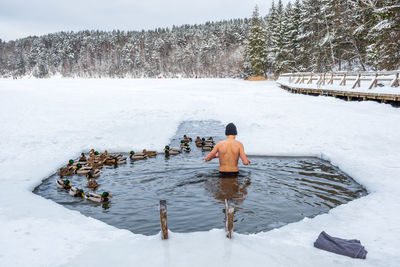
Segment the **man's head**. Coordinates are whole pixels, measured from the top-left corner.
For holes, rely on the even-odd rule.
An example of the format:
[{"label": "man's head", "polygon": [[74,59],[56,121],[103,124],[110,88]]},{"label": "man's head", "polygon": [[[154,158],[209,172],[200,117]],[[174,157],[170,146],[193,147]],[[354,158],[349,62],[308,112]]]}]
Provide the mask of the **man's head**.
[{"label": "man's head", "polygon": [[237,135],[237,131],[236,127],[233,123],[229,123],[226,127],[225,134],[226,136],[231,135]]}]

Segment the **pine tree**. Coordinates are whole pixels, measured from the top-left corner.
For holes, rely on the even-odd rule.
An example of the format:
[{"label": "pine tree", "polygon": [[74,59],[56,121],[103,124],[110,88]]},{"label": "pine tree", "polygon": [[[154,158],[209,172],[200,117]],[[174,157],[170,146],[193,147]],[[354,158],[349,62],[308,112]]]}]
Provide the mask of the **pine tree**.
[{"label": "pine tree", "polygon": [[384,69],[388,70],[400,68],[400,6],[397,0],[385,0],[383,1],[377,1],[376,4],[370,3],[370,7],[373,11],[373,16],[375,17],[376,24],[369,30],[368,37],[372,42],[367,48],[369,63],[377,69]]},{"label": "pine tree", "polygon": [[265,75],[266,67],[265,69],[266,47],[266,43],[265,38],[264,27],[263,22],[259,15],[258,5],[254,9],[253,13],[249,32],[248,43],[248,59],[251,65],[251,69],[254,75],[258,76],[259,75]]}]

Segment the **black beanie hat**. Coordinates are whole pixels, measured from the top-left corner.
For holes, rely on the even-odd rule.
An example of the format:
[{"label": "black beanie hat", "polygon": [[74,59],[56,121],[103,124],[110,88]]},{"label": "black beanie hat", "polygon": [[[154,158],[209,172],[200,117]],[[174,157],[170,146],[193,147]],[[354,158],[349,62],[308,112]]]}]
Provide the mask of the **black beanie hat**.
[{"label": "black beanie hat", "polygon": [[237,135],[237,131],[236,126],[232,123],[230,123],[226,126],[225,135],[229,136],[227,135]]}]

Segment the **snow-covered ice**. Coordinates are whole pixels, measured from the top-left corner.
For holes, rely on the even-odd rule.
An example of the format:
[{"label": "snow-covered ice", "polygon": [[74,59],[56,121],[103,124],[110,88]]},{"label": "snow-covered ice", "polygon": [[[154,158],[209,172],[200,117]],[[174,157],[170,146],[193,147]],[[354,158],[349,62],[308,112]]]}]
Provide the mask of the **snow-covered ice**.
[{"label": "snow-covered ice", "polygon": [[[148,80],[116,79],[79,79],[17,80],[1,79],[0,84],[0,238],[0,266],[247,266],[400,266],[400,110],[387,105],[373,102],[347,102],[328,97],[314,97],[288,93],[272,82],[251,82],[229,79]],[[169,241],[162,241],[159,236],[143,236],[119,229],[66,208],[32,193],[33,188],[70,158],[75,157],[92,147],[102,150],[117,151],[146,148],[161,150],[182,120],[199,120],[214,119],[224,122],[236,122],[239,134],[238,139],[244,143],[248,154],[317,156],[329,160],[367,188],[369,195],[333,209],[329,213],[287,225],[271,231],[250,235],[234,234],[232,241],[226,238],[222,229],[182,234],[171,232]],[[359,239],[368,251],[367,260],[357,260],[315,249],[312,244],[322,230],[334,236]]]}]

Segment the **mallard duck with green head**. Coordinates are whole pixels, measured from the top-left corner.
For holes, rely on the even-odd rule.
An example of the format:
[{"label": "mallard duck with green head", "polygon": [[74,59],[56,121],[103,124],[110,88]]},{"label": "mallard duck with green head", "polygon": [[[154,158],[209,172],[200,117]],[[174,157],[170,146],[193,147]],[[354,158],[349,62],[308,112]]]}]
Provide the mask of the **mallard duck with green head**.
[{"label": "mallard duck with green head", "polygon": [[79,163],[74,167],[75,169],[75,173],[79,175],[85,175],[90,171],[93,169],[88,165],[84,165],[80,163]]},{"label": "mallard duck with green head", "polygon": [[58,188],[63,189],[70,189],[71,187],[70,181],[68,179],[64,180],[60,178],[61,179],[57,179],[56,182]]},{"label": "mallard duck with green head", "polygon": [[104,192],[101,194],[91,193],[87,193],[86,196],[87,199],[96,202],[105,202],[109,201],[109,198],[113,196],[108,193],[109,192]]},{"label": "mallard duck with green head", "polygon": [[142,153],[135,153],[134,151],[130,151],[130,159],[133,161],[147,159],[147,155],[146,155]]},{"label": "mallard duck with green head", "polygon": [[170,148],[169,145],[166,145],[164,149],[166,157],[167,156],[172,155],[176,155],[181,153],[181,151],[176,149]]},{"label": "mallard duck with green head", "polygon": [[180,147],[183,148],[186,146],[186,142],[182,139],[180,142]]},{"label": "mallard duck with green head", "polygon": [[69,193],[71,196],[78,197],[84,197],[85,195],[83,190],[75,187],[71,187],[69,191]]},{"label": "mallard duck with green head", "polygon": [[81,153],[80,157],[78,161],[82,163],[88,162],[87,161],[87,159],[84,153]]},{"label": "mallard duck with green head", "polygon": [[98,178],[100,175],[100,171],[96,169],[95,170],[91,170],[86,174],[86,178],[89,179],[94,178]]}]

